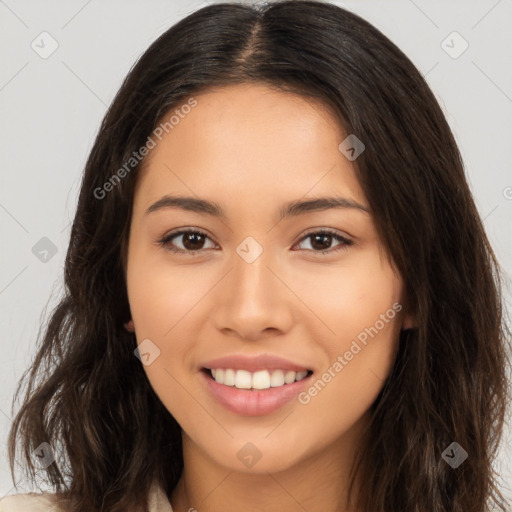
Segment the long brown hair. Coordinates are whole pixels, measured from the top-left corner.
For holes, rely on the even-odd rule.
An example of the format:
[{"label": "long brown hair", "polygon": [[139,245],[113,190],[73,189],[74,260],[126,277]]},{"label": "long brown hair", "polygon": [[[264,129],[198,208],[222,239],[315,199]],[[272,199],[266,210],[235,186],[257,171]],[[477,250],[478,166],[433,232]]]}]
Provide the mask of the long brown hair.
[{"label": "long brown hair", "polygon": [[[375,217],[377,229],[403,279],[419,326],[402,333],[394,367],[372,408],[372,420],[352,475],[364,482],[358,500],[361,512],[483,512],[493,504],[507,511],[491,465],[500,441],[510,400],[506,379],[510,333],[506,325],[501,296],[502,271],[490,246],[467,183],[459,150],[436,99],[416,67],[388,38],[359,16],[329,3],[310,1],[280,1],[257,7],[234,4],[215,4],[192,13],[165,32],[145,52],[127,76],[105,116],[85,167],[65,265],[65,292],[46,325],[35,360],[21,380],[14,399],[28,376],[28,387],[8,438],[12,479],[18,443],[28,476],[34,481],[36,471],[31,452],[45,441],[54,449],[56,460],[41,473],[56,492],[69,498],[72,512],[147,510],[146,501],[151,483],[155,478],[169,495],[181,476],[183,462],[180,427],[155,394],[134,351],[137,339],[122,326],[130,317],[124,266],[135,185],[146,158],[127,170],[119,180],[111,179],[147,141],[162,116],[192,96],[213,87],[250,81],[320,100],[338,115],[341,126],[364,142],[365,150],[353,165]],[[441,455],[453,441],[468,452],[468,458],[457,469],[450,466]]]}]

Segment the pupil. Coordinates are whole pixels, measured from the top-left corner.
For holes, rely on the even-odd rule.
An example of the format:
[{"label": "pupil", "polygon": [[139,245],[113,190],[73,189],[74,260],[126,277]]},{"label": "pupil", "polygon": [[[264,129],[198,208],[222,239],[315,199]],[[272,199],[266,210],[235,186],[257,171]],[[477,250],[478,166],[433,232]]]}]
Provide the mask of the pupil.
[{"label": "pupil", "polygon": [[[313,236],[313,242],[312,244],[313,248],[320,249],[324,250],[329,248],[331,241],[331,235],[322,234]],[[315,247],[316,244],[318,240],[320,240],[321,239],[327,239],[327,243],[324,243],[322,247]]]},{"label": "pupil", "polygon": [[[200,249],[201,243],[201,242],[205,243],[203,242],[205,241],[200,239],[203,238],[203,235],[198,233],[191,233],[184,237],[183,244],[186,248],[191,249]],[[199,243],[197,244],[199,245],[194,245],[194,239],[195,239],[196,244]],[[192,242],[192,244],[190,247],[190,242]]]}]

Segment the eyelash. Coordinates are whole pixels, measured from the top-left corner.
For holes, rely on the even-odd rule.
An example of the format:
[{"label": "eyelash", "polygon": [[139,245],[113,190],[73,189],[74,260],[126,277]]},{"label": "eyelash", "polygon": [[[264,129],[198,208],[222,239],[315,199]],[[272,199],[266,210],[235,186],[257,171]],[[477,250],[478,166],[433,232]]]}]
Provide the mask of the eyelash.
[{"label": "eyelash", "polygon": [[[329,235],[341,243],[334,247],[334,248],[323,251],[316,251],[313,249],[304,249],[317,254],[331,254],[341,250],[345,250],[350,246],[354,244],[354,242],[342,236],[334,230],[328,229],[320,229],[322,230],[308,232],[304,237],[299,240],[298,244],[302,243],[305,240],[313,235]],[[194,251],[181,249],[167,245],[174,238],[184,234],[199,234],[211,239],[208,235],[202,231],[197,229],[185,229],[166,235],[157,242],[157,243],[166,250],[176,253],[186,254],[192,256],[199,254],[208,249],[199,249]]]}]

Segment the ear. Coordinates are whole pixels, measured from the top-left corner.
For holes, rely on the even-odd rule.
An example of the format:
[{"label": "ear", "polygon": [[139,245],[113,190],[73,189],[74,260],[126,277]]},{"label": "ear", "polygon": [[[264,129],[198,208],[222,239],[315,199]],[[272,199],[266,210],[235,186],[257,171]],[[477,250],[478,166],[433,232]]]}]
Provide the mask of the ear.
[{"label": "ear", "polygon": [[402,330],[407,330],[413,328],[417,328],[416,316],[412,313],[407,312],[404,316],[402,328]]},{"label": "ear", "polygon": [[131,332],[135,332],[135,330],[133,320],[130,319],[127,323],[124,323],[124,326],[127,331]]}]

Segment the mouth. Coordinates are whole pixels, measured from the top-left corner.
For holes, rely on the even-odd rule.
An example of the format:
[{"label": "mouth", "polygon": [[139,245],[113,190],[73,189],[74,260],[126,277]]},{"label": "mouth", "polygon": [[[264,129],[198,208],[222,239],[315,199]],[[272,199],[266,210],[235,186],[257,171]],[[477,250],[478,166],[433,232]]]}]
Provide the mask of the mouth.
[{"label": "mouth", "polygon": [[203,368],[202,370],[206,375],[220,385],[231,387],[241,390],[246,390],[257,391],[273,388],[278,388],[289,385],[307,378],[313,373],[312,370],[304,370],[298,371],[279,369],[265,370],[261,370],[253,372],[241,369],[225,368]]},{"label": "mouth", "polygon": [[302,370],[298,371],[277,369],[252,371],[230,368],[209,368],[203,367],[199,373],[202,377],[202,382],[208,395],[218,404],[227,411],[243,416],[261,416],[268,415],[280,410],[286,405],[298,402],[297,397],[312,382],[313,370]]}]

